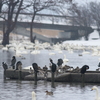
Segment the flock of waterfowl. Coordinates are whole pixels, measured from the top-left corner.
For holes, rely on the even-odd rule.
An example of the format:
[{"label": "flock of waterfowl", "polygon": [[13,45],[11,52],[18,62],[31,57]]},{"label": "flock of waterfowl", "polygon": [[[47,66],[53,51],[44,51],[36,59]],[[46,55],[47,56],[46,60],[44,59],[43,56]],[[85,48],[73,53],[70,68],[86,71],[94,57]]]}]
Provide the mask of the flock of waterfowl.
[{"label": "flock of waterfowl", "polygon": [[[25,54],[29,54],[29,53],[33,55],[36,55],[41,53],[41,50],[46,50],[50,51],[48,52],[49,54],[47,55],[57,55],[59,52],[62,56],[63,54],[63,62],[62,66],[65,66],[69,60],[66,56],[67,55],[63,52],[66,51],[72,54],[73,53],[75,52],[79,55],[77,56],[82,56],[86,54],[88,54],[94,56],[98,56],[98,58],[100,55],[100,46],[98,46],[94,45],[96,46],[88,45],[89,46],[81,44],[76,44],[73,42],[74,43],[69,43],[69,40],[67,43],[67,41],[65,42],[53,44],[47,43],[48,42],[42,43],[37,40],[36,39],[35,43],[32,43],[28,41],[24,40],[22,41],[11,41],[10,44],[5,46],[6,47],[1,46],[1,48],[3,52],[6,51],[10,51],[10,50],[15,52],[15,55],[13,56],[17,57],[21,57],[21,59],[26,59],[24,55]],[[27,66],[26,69],[30,69],[31,66]],[[75,70],[79,69],[78,70],[80,69],[78,68],[77,68],[77,65]],[[100,58],[98,60],[99,62]]]},{"label": "flock of waterfowl", "polygon": [[36,54],[40,54],[41,52],[41,50],[47,50],[49,51],[49,55],[53,55],[57,54],[54,52],[53,53],[53,49],[55,51],[57,51],[57,53],[62,53],[64,57],[67,62],[69,60],[67,59],[65,53],[64,55],[63,52],[63,50],[66,50],[70,53],[72,53],[76,51],[81,51],[81,52],[77,54],[80,56],[81,56],[85,54],[91,54],[93,56],[100,56],[100,46],[92,46],[88,45],[88,46],[82,44],[78,45],[80,44],[74,44],[74,42],[72,43],[67,42],[61,43],[51,44],[46,42],[44,43],[40,43],[40,42],[36,40],[35,43],[32,43],[28,41],[13,41],[8,45],[4,46],[6,47],[1,46],[0,47],[2,47],[2,51],[7,51],[12,50],[16,52],[15,56],[19,56],[20,57],[24,54],[29,54],[27,53]]},{"label": "flock of waterfowl", "polygon": [[[79,51],[82,51],[77,55],[81,56],[85,54],[91,54],[93,56],[100,56],[100,46],[90,46],[88,44],[88,46],[80,44],[82,45],[75,44],[73,43],[74,44],[70,43],[72,44],[66,42],[64,43],[60,43],[50,45],[52,44],[46,42],[45,43],[41,43],[37,41],[34,42],[36,43],[32,43],[27,41],[23,41],[19,42],[17,41],[13,41],[8,45],[7,45],[4,47],[0,45],[0,49],[1,48],[3,52],[6,51],[7,51],[11,50],[16,52],[15,55],[15,56],[22,57],[24,60],[25,58],[24,59],[23,54],[27,54],[30,53],[35,55],[41,53],[41,50],[47,50],[49,51],[49,55],[55,55],[55,52],[52,51],[55,50],[59,53],[62,53],[64,57],[63,61],[66,62],[70,61],[66,58],[66,54],[63,54],[63,53],[63,50],[67,50],[70,54],[71,53]],[[92,90],[96,90],[97,96],[96,95],[96,100],[100,100],[99,96],[98,95],[98,89],[95,85],[92,89]],[[36,93],[32,92],[32,100],[36,100],[36,98],[34,94]],[[46,94],[48,95],[51,94],[47,91],[46,90]],[[100,58],[99,59],[100,61]],[[53,93],[52,94],[53,96]]]}]

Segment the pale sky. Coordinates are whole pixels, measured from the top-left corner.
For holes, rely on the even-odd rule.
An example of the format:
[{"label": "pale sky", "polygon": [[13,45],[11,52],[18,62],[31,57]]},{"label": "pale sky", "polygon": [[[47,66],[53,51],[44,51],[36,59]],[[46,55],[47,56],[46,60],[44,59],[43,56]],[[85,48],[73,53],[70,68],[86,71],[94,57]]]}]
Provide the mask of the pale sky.
[{"label": "pale sky", "polygon": [[100,2],[100,0],[73,0],[81,4],[84,4],[90,2]]}]

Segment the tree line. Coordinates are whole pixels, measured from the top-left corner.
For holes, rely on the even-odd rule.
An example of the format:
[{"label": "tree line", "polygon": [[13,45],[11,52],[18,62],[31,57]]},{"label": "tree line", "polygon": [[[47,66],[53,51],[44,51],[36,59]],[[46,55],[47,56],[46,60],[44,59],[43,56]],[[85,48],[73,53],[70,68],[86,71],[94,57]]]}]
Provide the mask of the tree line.
[{"label": "tree line", "polygon": [[[100,3],[92,2],[89,3],[85,5],[77,5],[79,4],[72,0],[0,0],[0,19],[2,19],[4,23],[3,24],[3,36],[2,43],[5,47],[6,44],[9,44],[9,36],[10,34],[14,29],[17,23],[21,16],[20,15],[21,11],[23,13],[30,13],[33,15],[29,16],[31,20],[30,23],[30,41],[34,43],[35,37],[33,34],[34,20],[35,22],[36,16],[37,14],[42,12],[45,11],[51,11],[55,14],[57,14],[63,16],[73,16],[73,19],[71,20],[70,21],[71,24],[76,25],[90,27],[92,25],[96,25],[98,28],[98,32],[100,28],[100,18],[99,20],[100,12]],[[68,17],[65,17],[64,19],[65,21],[68,20]],[[7,13],[4,13],[5,12]]]}]

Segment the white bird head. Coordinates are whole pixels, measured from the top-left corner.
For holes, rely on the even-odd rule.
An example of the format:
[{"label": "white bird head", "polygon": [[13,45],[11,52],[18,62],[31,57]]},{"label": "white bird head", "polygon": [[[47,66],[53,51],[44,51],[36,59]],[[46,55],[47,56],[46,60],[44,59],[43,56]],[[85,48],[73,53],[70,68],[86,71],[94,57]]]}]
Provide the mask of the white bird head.
[{"label": "white bird head", "polygon": [[97,90],[99,89],[95,86],[93,86],[91,90]]},{"label": "white bird head", "polygon": [[95,100],[100,100],[98,88],[95,86],[93,86],[91,90],[96,90],[96,96]]}]

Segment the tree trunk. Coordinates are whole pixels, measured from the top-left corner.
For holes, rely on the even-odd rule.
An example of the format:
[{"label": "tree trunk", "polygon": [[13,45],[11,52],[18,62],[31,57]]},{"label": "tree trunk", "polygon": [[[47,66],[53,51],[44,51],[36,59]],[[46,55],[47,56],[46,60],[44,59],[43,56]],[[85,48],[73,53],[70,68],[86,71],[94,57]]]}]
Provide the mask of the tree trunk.
[{"label": "tree trunk", "polygon": [[33,26],[36,13],[35,11],[34,13],[31,21],[30,28],[30,41],[34,43],[35,42],[36,36],[33,37]]},{"label": "tree trunk", "polygon": [[1,3],[4,1],[0,1],[0,14],[2,9],[3,4]]},{"label": "tree trunk", "polygon": [[100,39],[100,29],[96,30],[98,31],[99,37]]},{"label": "tree trunk", "polygon": [[30,29],[30,41],[33,42],[33,22],[31,22]]},{"label": "tree trunk", "polygon": [[88,40],[89,36],[88,32],[87,31],[86,29],[85,32],[85,40]]},{"label": "tree trunk", "polygon": [[[11,31],[11,33],[15,26],[16,26],[17,21],[21,8],[23,2],[23,0],[9,0],[9,3],[7,3],[7,6],[8,6],[7,15],[6,18],[3,19],[6,19],[3,26],[3,40],[2,40],[2,45],[4,45],[5,46],[6,44],[9,44],[9,36]],[[16,10],[16,14],[14,14],[14,11]],[[1,3],[0,4],[1,4]],[[16,8],[17,7],[17,8]],[[1,8],[0,9],[1,9]],[[7,18],[7,19],[6,18]]]},{"label": "tree trunk", "polygon": [[3,34],[3,38],[2,45],[6,46],[6,44],[9,44],[9,32],[7,31]]}]

